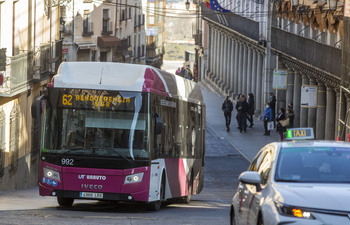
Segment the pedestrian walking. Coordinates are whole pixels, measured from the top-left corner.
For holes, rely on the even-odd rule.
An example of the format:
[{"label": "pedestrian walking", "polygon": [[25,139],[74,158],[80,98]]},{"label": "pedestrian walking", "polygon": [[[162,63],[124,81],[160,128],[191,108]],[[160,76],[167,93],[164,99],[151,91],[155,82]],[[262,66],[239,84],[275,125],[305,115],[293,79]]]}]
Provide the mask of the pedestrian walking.
[{"label": "pedestrian walking", "polygon": [[[240,103],[240,98],[242,94],[238,94],[236,98],[236,105],[237,105],[239,101]],[[238,124],[237,129],[239,129],[239,123],[238,116],[238,112],[237,112],[236,116],[237,126]]]},{"label": "pedestrian walking", "polygon": [[224,101],[222,105],[222,109],[224,114],[226,125],[227,133],[230,129],[231,116],[233,109],[233,104],[230,97],[228,96],[227,96]]},{"label": "pedestrian walking", "polygon": [[182,67],[179,75],[182,77],[185,77],[185,69],[186,68]]},{"label": "pedestrian walking", "polygon": [[293,103],[289,103],[287,113],[287,118],[289,118],[289,123],[288,128],[293,128],[294,126],[294,119],[295,115],[294,114]]},{"label": "pedestrian walking", "polygon": [[282,120],[286,120],[287,119],[286,114],[286,112],[284,108],[280,108],[278,116],[276,118],[277,126],[277,130],[280,136],[280,140],[283,141],[284,136],[284,132],[286,132],[286,126],[284,126],[281,122]]},{"label": "pedestrian walking", "polygon": [[270,130],[268,130],[268,126],[267,128],[268,122],[272,121],[272,113],[273,115],[272,109],[269,104],[270,103],[266,103],[266,106],[264,110],[263,117],[264,127],[265,133],[262,135],[268,135],[266,136],[270,135]]},{"label": "pedestrian walking", "polygon": [[248,107],[247,118],[250,124],[250,126],[248,127],[252,128],[254,124],[253,122],[253,118],[255,110],[255,102],[253,93],[249,93],[248,98]]},{"label": "pedestrian walking", "polygon": [[275,112],[276,101],[276,97],[274,93],[272,92],[271,91],[269,95],[269,99],[268,101],[269,105],[272,110],[272,120],[270,120],[274,122],[274,126],[275,124],[275,116],[276,110]]},{"label": "pedestrian walking", "polygon": [[240,101],[238,101],[236,105],[237,113],[238,125],[240,132],[241,134],[242,132],[242,131],[246,132],[247,124],[247,120],[248,104],[244,95],[241,95],[240,97]]}]

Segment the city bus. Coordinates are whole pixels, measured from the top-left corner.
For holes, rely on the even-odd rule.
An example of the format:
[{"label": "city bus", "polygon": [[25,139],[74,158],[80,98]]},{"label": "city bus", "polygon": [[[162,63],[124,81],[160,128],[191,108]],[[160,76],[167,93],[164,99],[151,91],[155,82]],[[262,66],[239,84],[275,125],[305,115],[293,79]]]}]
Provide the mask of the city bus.
[{"label": "city bus", "polygon": [[137,202],[144,202],[148,210],[158,210],[164,201],[175,199],[188,204],[192,195],[200,193],[203,187],[204,177],[205,134],[206,127],[205,118],[205,106],[199,84],[147,65],[100,62],[63,62],[47,87],[45,94],[36,100],[32,108],[33,115],[39,115],[42,122],[39,182],[39,195],[57,197],[58,205],[67,207],[72,206],[74,199],[80,199]]}]

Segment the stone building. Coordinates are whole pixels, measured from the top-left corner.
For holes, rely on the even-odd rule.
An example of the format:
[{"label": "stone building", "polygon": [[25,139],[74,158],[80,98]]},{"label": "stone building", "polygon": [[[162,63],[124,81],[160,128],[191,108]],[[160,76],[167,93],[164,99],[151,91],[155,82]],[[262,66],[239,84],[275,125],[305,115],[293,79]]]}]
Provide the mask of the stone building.
[{"label": "stone building", "polygon": [[41,127],[38,118],[33,119],[31,111],[31,105],[42,93],[46,84],[57,71],[58,65],[61,63],[62,43],[59,38],[59,9],[58,5],[49,5],[47,1],[23,1],[12,0],[8,1],[0,1],[0,105],[0,190],[16,189],[29,187],[37,185],[38,181],[38,173],[40,142],[39,136]]},{"label": "stone building", "polygon": [[166,11],[166,0],[147,0],[146,24],[146,64],[159,68],[160,68],[163,63],[163,57],[165,52],[164,48],[165,34],[165,28],[164,30]]},{"label": "stone building", "polygon": [[61,6],[61,36],[63,39],[63,54],[66,61],[93,61],[116,62],[136,63],[145,64],[145,56],[146,44],[144,18],[142,11],[142,4],[141,0],[94,1],[90,0],[76,0],[72,1],[63,2]]}]

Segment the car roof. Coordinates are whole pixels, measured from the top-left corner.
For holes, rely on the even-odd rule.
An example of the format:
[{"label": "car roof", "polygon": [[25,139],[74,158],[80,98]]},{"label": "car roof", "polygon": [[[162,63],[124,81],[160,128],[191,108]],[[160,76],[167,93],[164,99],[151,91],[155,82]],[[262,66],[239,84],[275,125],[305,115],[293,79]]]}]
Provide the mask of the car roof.
[{"label": "car roof", "polygon": [[304,141],[295,141],[281,142],[280,147],[283,148],[304,147],[335,147],[350,148],[350,144],[349,142],[333,141],[314,140],[306,140]]}]

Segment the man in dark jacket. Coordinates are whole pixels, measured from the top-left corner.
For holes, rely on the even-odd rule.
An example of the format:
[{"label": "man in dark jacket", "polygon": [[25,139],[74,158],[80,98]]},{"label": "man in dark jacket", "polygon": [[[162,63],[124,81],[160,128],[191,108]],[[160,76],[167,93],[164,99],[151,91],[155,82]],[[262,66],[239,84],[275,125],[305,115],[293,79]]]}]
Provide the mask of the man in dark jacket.
[{"label": "man in dark jacket", "polygon": [[241,133],[242,133],[242,131],[246,132],[247,122],[247,118],[248,106],[249,108],[247,101],[246,102],[246,97],[243,95],[240,96],[240,101],[237,102],[236,106],[238,122],[238,127]]},{"label": "man in dark jacket", "polygon": [[225,100],[222,105],[222,110],[223,110],[226,123],[226,128],[228,132],[230,130],[229,126],[230,126],[231,119],[231,115],[233,110],[233,104],[229,96],[228,95],[225,99]]},{"label": "man in dark jacket", "polygon": [[270,92],[269,97],[268,103],[270,107],[272,110],[272,120],[275,124],[275,113],[276,101],[276,97],[274,93],[272,92]]},{"label": "man in dark jacket", "polygon": [[250,126],[248,127],[252,128],[254,124],[253,122],[253,118],[255,110],[255,104],[254,97],[253,93],[251,93],[247,96],[249,96],[248,101],[248,107],[247,118],[250,123]]}]

